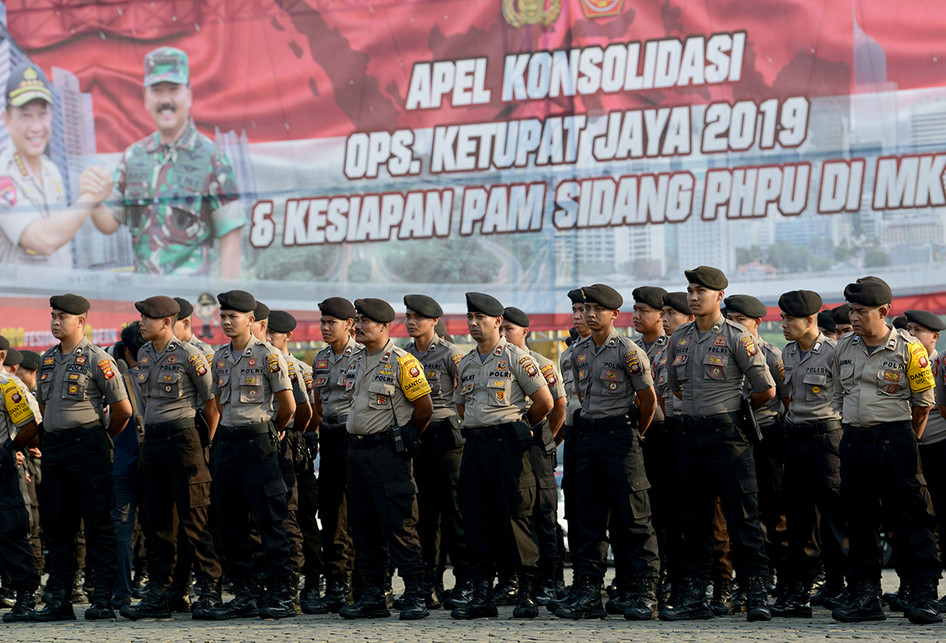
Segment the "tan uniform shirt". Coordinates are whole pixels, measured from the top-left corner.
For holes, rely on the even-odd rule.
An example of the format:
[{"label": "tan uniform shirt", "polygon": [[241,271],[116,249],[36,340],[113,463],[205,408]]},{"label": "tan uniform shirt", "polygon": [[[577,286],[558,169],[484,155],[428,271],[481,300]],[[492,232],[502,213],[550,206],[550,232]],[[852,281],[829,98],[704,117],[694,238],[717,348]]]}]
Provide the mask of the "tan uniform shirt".
[{"label": "tan uniform shirt", "polygon": [[547,382],[528,353],[501,338],[496,346],[482,361],[475,347],[461,359],[459,366],[460,384],[456,393],[456,403],[465,405],[464,426],[470,428],[487,427],[521,420],[532,402],[527,398],[543,387],[547,387]]},{"label": "tan uniform shirt", "polygon": [[[762,338],[754,337],[757,347],[764,355],[767,367],[776,387],[776,396],[754,411],[755,420],[761,425],[767,425],[775,422],[781,414],[784,407],[782,402],[782,398],[788,398],[789,392],[784,378],[785,372],[782,351]],[[747,381],[744,385],[744,396],[749,397],[750,387]]]},{"label": "tan uniform shirt", "polygon": [[431,399],[433,406],[433,414],[430,422],[442,421],[457,416],[457,412],[454,398],[458,372],[457,367],[463,355],[462,351],[454,344],[435,336],[425,352],[418,351],[413,341],[406,348],[407,352],[416,357],[423,365],[426,379],[431,389]]},{"label": "tan uniform shirt", "polygon": [[[946,440],[946,419],[934,408],[929,415],[926,427],[919,441],[923,445],[934,444]],[[934,395],[937,405],[946,404],[946,386],[944,386],[942,357],[935,349],[930,356],[930,361],[935,384]]]},{"label": "tan uniform shirt", "polygon": [[565,426],[573,426],[574,416],[575,412],[582,407],[577,391],[577,383],[571,365],[571,356],[574,343],[565,349],[560,358],[560,372],[562,376],[562,380],[566,395],[566,413]]},{"label": "tan uniform shirt", "polygon": [[37,389],[37,401],[45,407],[44,428],[48,431],[67,430],[95,422],[105,425],[107,405],[119,402],[128,397],[115,361],[102,349],[83,338],[72,352],[63,356],[60,345],[54,346],[43,353]]},{"label": "tan uniform shirt", "polygon": [[286,360],[289,371],[290,381],[292,382],[294,398],[297,404],[306,403],[314,403],[312,369],[310,366],[289,352],[284,352],[283,355]]},{"label": "tan uniform shirt", "polygon": [[212,360],[215,350],[213,347],[199,339],[198,339],[196,335],[192,335],[191,339],[187,342],[197,348],[200,352],[204,354],[208,361]]},{"label": "tan uniform shirt", "polygon": [[578,390],[582,398],[582,417],[593,418],[613,417],[625,414],[634,403],[636,391],[651,387],[653,383],[649,361],[644,351],[628,337],[620,334],[613,328],[601,347],[596,345],[592,336],[584,338],[573,344],[572,367],[576,377]]},{"label": "tan uniform shirt", "polygon": [[832,374],[835,358],[836,340],[830,339],[820,333],[812,347],[807,353],[803,353],[796,341],[788,342],[782,353],[785,375],[785,383],[788,388],[789,407],[785,417],[788,422],[800,425],[820,421],[840,418],[840,409],[834,405],[835,390],[837,383]]},{"label": "tan uniform shirt", "polygon": [[[369,353],[364,349],[358,351],[352,361],[352,367],[354,380],[352,404],[347,423],[348,432],[355,435],[371,435],[385,432],[394,424],[402,426],[410,422],[413,412],[413,401],[430,394],[430,387],[425,377],[423,365],[412,355],[397,346],[389,339],[388,343],[376,353]],[[346,374],[346,381],[352,376]]]},{"label": "tan uniform shirt", "polygon": [[[651,366],[651,375],[654,382],[656,393],[656,388],[657,374],[654,365],[657,355],[666,347],[668,340],[667,336],[661,331],[660,335],[649,345],[643,342],[643,339],[639,342],[635,342],[645,353]],[[655,408],[653,422],[663,422],[665,418],[664,413],[659,404]]]},{"label": "tan uniform shirt", "polygon": [[330,345],[323,349],[316,355],[313,364],[313,389],[320,397],[323,417],[328,418],[340,417],[348,414],[352,402],[351,389],[354,384],[354,378],[346,384],[345,376],[355,351],[363,348],[350,336],[342,352],[336,355]]},{"label": "tan uniform shirt", "polygon": [[920,342],[904,330],[895,329],[888,325],[889,334],[885,342],[869,353],[862,338],[850,332],[838,340],[832,374],[840,384],[835,391],[835,404],[841,409],[843,422],[853,426],[868,427],[887,422],[912,420],[912,406],[923,407],[931,406],[935,403],[934,382],[927,352]]},{"label": "tan uniform shirt", "polygon": [[543,355],[535,351],[530,349],[529,354],[533,359],[538,367],[540,372],[543,376],[548,384],[553,401],[566,397],[566,393],[562,376],[558,367],[549,359]]},{"label": "tan uniform shirt", "polygon": [[152,342],[146,343],[138,352],[137,379],[145,408],[144,421],[147,425],[194,417],[195,413],[206,402],[213,399],[211,392],[212,378],[206,358],[197,348],[188,343],[175,340],[169,343],[164,352],[158,353]]},{"label": "tan uniform shirt", "polygon": [[275,413],[274,394],[293,388],[288,373],[288,367],[281,353],[265,342],[252,337],[242,352],[236,354],[231,343],[217,350],[214,356],[212,394],[219,397],[222,408],[221,426],[239,427],[273,420]]},{"label": "tan uniform shirt", "polygon": [[667,363],[667,352],[668,343],[665,343],[656,353],[652,362],[652,367],[654,372],[653,377],[655,381],[655,393],[664,399],[665,417],[679,417],[682,413],[682,401],[675,396],[669,386]]},{"label": "tan uniform shirt", "polygon": [[720,316],[710,330],[700,335],[695,321],[683,324],[676,329],[670,340],[667,351],[668,384],[671,391],[682,390],[683,415],[701,416],[735,412],[739,410],[743,394],[744,378],[748,379],[753,392],[762,392],[775,386],[767,367],[763,353],[758,348],[752,335],[743,327]]}]

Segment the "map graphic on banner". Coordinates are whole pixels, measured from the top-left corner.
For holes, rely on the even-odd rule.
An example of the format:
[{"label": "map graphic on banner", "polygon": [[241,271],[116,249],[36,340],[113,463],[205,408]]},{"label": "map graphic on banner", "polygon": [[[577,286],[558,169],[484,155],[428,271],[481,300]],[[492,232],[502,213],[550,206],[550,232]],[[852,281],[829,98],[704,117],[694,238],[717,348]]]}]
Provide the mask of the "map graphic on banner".
[{"label": "map graphic on banner", "polygon": [[[0,54],[1,86],[18,63],[31,59],[54,84],[54,122],[48,156],[59,170],[70,202],[77,199],[81,172],[96,164],[113,173],[127,148],[156,130],[142,99],[144,55],[159,47],[176,47],[189,55],[193,122],[227,160],[235,178],[230,207],[242,217],[235,279],[221,277],[219,238],[209,237],[205,271],[166,269],[142,256],[125,223],[106,235],[88,220],[70,243],[72,265],[9,263],[0,270],[0,297],[44,328],[46,296],[72,290],[98,301],[96,309],[134,316],[130,302],[156,293],[196,298],[236,287],[255,292],[270,305],[317,319],[316,302],[330,296],[386,298],[399,309],[402,295],[420,291],[441,300],[448,315],[464,314],[464,291],[486,291],[555,327],[569,307],[565,293],[577,285],[606,281],[626,294],[644,283],[682,290],[682,270],[703,264],[721,267],[731,279],[729,291],[753,294],[772,307],[782,291],[803,287],[820,291],[826,302],[840,301],[843,285],[866,273],[884,277],[900,298],[925,298],[923,308],[946,313],[946,68],[945,19],[934,2],[760,0],[695,6],[676,0],[421,0],[409,2],[246,0],[37,5],[27,0],[7,0]],[[131,193],[128,186],[104,205],[120,211]],[[14,205],[0,217],[23,216]],[[0,147],[11,145],[2,129]]]}]

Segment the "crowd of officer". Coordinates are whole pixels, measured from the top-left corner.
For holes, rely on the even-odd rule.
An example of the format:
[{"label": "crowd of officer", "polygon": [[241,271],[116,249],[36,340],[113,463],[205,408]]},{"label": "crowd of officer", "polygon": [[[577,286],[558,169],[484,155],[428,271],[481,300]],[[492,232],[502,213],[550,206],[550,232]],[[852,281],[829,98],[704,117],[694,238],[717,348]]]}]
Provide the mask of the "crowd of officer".
[{"label": "crowd of officer", "polygon": [[[135,303],[141,318],[123,331],[120,348],[110,353],[85,339],[90,302],[72,293],[50,298],[52,335],[60,342],[41,355],[16,352],[0,337],[0,442],[0,567],[15,598],[3,621],[74,621],[74,582],[81,557],[91,584],[88,620],[164,618],[181,609],[207,620],[337,613],[347,619],[387,617],[395,606],[402,620],[419,620],[443,605],[456,620],[498,616],[497,605],[514,604],[513,618],[535,618],[541,606],[563,619],[603,618],[617,613],[629,620],[694,620],[745,611],[749,621],[812,616],[812,605],[823,605],[844,623],[885,619],[884,603],[916,623],[940,623],[937,589],[942,567],[937,541],[946,517],[946,380],[935,344],[946,325],[933,313],[914,309],[888,324],[894,294],[882,279],[867,276],[845,286],[845,305],[826,312],[817,292],[787,291],[778,300],[786,346],[781,351],[758,334],[768,308],[752,295],[726,295],[727,277],[714,267],[685,271],[686,292],[646,286],[633,289],[636,342],[616,330],[624,297],[609,285],[596,284],[569,291],[574,327],[558,364],[528,348],[529,314],[483,293],[466,293],[468,331],[476,347],[464,354],[447,335],[439,302],[418,293],[403,298],[409,344],[400,348],[390,337],[396,311],[386,300],[331,297],[319,303],[324,347],[309,366],[287,351],[297,320],[238,290],[218,294],[221,326],[230,343],[213,350],[190,333],[191,303],[159,295]],[[132,605],[128,591],[133,527],[144,531],[148,581],[140,601]],[[564,440],[562,487],[574,581],[565,589],[563,535],[557,517],[556,452]],[[892,545],[900,590],[881,595],[882,531]],[[118,464],[137,461],[142,491],[135,510]],[[389,588],[395,571],[404,579],[405,593],[394,600]],[[609,549],[613,552],[615,579],[604,588]],[[453,564],[455,587],[442,587],[447,563]],[[42,572],[49,575],[39,609],[36,596]],[[194,574],[194,604],[186,600]],[[234,598],[223,602],[224,582]]]}]

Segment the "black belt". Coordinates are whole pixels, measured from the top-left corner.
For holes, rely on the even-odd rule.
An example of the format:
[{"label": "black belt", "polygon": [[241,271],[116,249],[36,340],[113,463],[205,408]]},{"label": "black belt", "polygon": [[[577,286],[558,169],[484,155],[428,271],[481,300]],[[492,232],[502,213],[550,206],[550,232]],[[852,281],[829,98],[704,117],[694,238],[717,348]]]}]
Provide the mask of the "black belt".
[{"label": "black belt", "polygon": [[785,420],[784,425],[786,428],[786,434],[790,436],[807,437],[812,435],[829,433],[841,429],[842,425],[840,419],[828,419],[802,424],[796,424]]},{"label": "black belt", "polygon": [[699,416],[687,415],[681,415],[681,426],[686,429],[713,430],[717,429],[722,425],[732,425],[739,426],[741,421],[741,416],[739,412],[728,412],[716,414]]},{"label": "black belt", "polygon": [[346,421],[339,423],[330,423],[323,419],[319,429],[319,434],[320,440],[324,443],[338,443],[345,442],[348,437]]},{"label": "black belt", "polygon": [[345,425],[347,422],[348,416],[346,413],[345,415],[335,416],[324,416],[321,421],[330,425]]},{"label": "black belt", "polygon": [[273,422],[268,421],[238,427],[220,426],[215,433],[215,437],[225,441],[234,440],[247,440],[255,438],[260,435],[263,435],[274,432],[275,428]]},{"label": "black belt", "polygon": [[103,425],[97,421],[84,424],[70,429],[56,430],[49,430],[44,428],[41,438],[41,442],[48,444],[71,441],[75,441],[92,434],[93,430],[103,429]]},{"label": "black belt", "polygon": [[422,443],[432,443],[442,441],[453,441],[453,426],[450,420],[446,419],[438,421],[430,422],[428,426],[420,436]]},{"label": "black belt", "polygon": [[894,422],[888,422],[868,427],[861,427],[848,424],[842,424],[846,437],[849,436],[856,441],[880,441],[889,439],[892,436],[902,433],[913,432],[912,422],[909,420]]},{"label": "black belt", "polygon": [[637,429],[636,419],[627,414],[619,416],[610,416],[599,418],[591,418],[582,414],[576,423],[576,427],[579,433],[584,432],[626,430]]},{"label": "black belt", "polygon": [[145,424],[145,434],[146,438],[156,438],[169,437],[183,432],[196,426],[194,417],[182,418],[166,422]]},{"label": "black belt", "polygon": [[498,425],[479,427],[465,427],[461,429],[461,433],[464,438],[474,441],[485,441],[489,440],[500,439],[507,434],[513,437],[514,433],[514,427],[510,422]]},{"label": "black belt", "polygon": [[349,445],[355,449],[367,449],[374,448],[381,445],[390,443],[391,439],[390,434],[387,430],[381,433],[365,435],[359,435],[351,434],[349,440]]}]

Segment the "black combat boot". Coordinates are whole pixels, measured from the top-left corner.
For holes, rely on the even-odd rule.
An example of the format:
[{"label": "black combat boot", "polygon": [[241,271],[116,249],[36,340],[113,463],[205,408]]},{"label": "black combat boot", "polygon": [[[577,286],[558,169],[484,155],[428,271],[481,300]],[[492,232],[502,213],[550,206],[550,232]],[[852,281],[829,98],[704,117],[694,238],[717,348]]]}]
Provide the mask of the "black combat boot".
[{"label": "black combat boot", "polygon": [[442,608],[443,589],[442,578],[436,571],[431,570],[426,573],[423,580],[423,591],[425,604],[428,610]]},{"label": "black combat boot", "polygon": [[732,598],[731,581],[728,579],[718,579],[713,582],[713,594],[709,606],[713,613],[718,616],[727,615],[732,615],[734,610]]},{"label": "black combat boot", "polygon": [[823,606],[828,609],[832,610],[849,605],[854,599],[854,587],[849,583],[840,593],[833,596],[828,596],[824,599]]},{"label": "black combat boot", "polygon": [[470,620],[480,618],[498,617],[498,609],[492,598],[491,585],[491,580],[484,580],[474,584],[472,595],[470,601],[464,606],[456,608],[451,611],[451,617],[460,620]]},{"label": "black combat boot", "polygon": [[209,612],[222,606],[220,580],[207,578],[200,583],[198,588],[199,596],[196,602],[192,606],[191,614],[194,620],[213,620]]},{"label": "black combat boot", "polygon": [[469,603],[472,598],[473,592],[473,586],[468,576],[457,577],[454,587],[450,592],[449,597],[444,600],[443,604],[444,608],[452,610],[457,608],[464,607]]},{"label": "black combat boot", "polygon": [[111,603],[112,595],[110,585],[103,582],[97,578],[93,593],[91,605],[85,612],[84,616],[86,620],[112,620],[116,619],[116,615]]},{"label": "black combat boot", "polygon": [[399,620],[419,620],[427,617],[430,613],[427,606],[427,602],[433,592],[432,583],[428,584],[421,573],[417,573],[404,578],[405,590],[399,616]]},{"label": "black combat boot", "polygon": [[351,605],[346,605],[338,611],[339,615],[346,619],[379,618],[387,617],[391,615],[385,595],[385,576],[378,577],[374,576],[370,577],[362,577],[362,584],[361,593],[357,601]]},{"label": "black combat boot", "polygon": [[658,610],[657,590],[659,581],[655,578],[636,579],[629,595],[629,605],[624,614],[625,620],[638,621],[653,620],[657,618]]},{"label": "black combat boot", "polygon": [[342,576],[332,576],[327,580],[325,592],[324,596],[311,602],[303,602],[301,607],[304,614],[319,614],[338,613],[341,608],[349,604],[349,597],[350,587],[347,574]]},{"label": "black combat boot", "polygon": [[614,590],[606,592],[609,597],[605,605],[605,609],[608,614],[623,615],[630,606],[631,589],[625,580],[615,581]]},{"label": "black combat boot", "polygon": [[578,592],[577,578],[575,578],[562,598],[550,600],[545,606],[548,611],[554,614],[559,608],[574,602]]},{"label": "black combat boot", "polygon": [[534,586],[534,579],[524,574],[520,574],[518,583],[519,589],[518,601],[513,613],[513,618],[524,618],[531,619],[538,616],[538,608],[533,598]]},{"label": "black combat boot", "polygon": [[879,595],[879,582],[874,580],[856,579],[850,583],[851,597],[851,602],[844,606],[832,610],[832,618],[838,621],[845,622],[881,621],[886,619]]},{"label": "black combat boot", "polygon": [[218,607],[210,610],[206,613],[208,620],[229,620],[241,618],[254,618],[259,616],[256,587],[247,582],[234,582],[234,598]]},{"label": "black combat boot", "polygon": [[31,612],[30,617],[30,621],[36,622],[73,621],[77,619],[71,601],[72,591],[72,587],[64,588],[51,588],[47,586],[45,606],[40,610]]},{"label": "black combat boot", "polygon": [[915,580],[911,582],[910,603],[906,611],[906,615],[910,622],[917,624],[932,624],[944,621],[939,612],[937,598],[938,578]]},{"label": "black combat boot", "polygon": [[496,586],[493,591],[493,595],[496,605],[516,605],[518,602],[518,579],[514,576],[503,574],[498,577]]},{"label": "black combat boot", "polygon": [[556,617],[574,620],[598,618],[602,619],[607,618],[607,614],[602,603],[601,588],[601,582],[590,576],[580,575],[576,582],[578,586],[574,601],[561,607],[554,612]]},{"label": "black combat boot", "polygon": [[772,615],[780,617],[812,618],[812,611],[810,601],[811,590],[809,583],[796,581],[789,584],[771,609]]},{"label": "black combat boot", "polygon": [[813,606],[821,606],[826,604],[827,599],[836,597],[844,591],[844,582],[843,575],[831,572],[826,572],[823,584],[810,596],[810,604]]},{"label": "black combat boot", "polygon": [[266,593],[266,597],[263,605],[258,610],[260,619],[279,619],[296,616],[297,613],[292,599],[291,578],[282,578],[273,581],[271,586]]},{"label": "black combat boot", "polygon": [[546,572],[536,579],[533,585],[533,599],[537,606],[545,606],[548,602],[557,598],[555,586],[554,573]]},{"label": "black combat boot", "polygon": [[715,615],[708,604],[706,594],[707,584],[698,578],[688,577],[683,579],[682,587],[678,595],[677,604],[672,605],[659,612],[659,619],[666,621],[699,620],[713,619]]},{"label": "black combat boot", "polygon": [[883,593],[881,600],[885,604],[893,611],[905,613],[909,604],[911,587],[909,581],[901,580],[900,586],[896,592],[890,593]]},{"label": "black combat boot", "polygon": [[764,576],[753,576],[748,579],[745,590],[746,594],[747,621],[769,621],[773,617],[768,605],[768,589],[767,584],[768,578]]},{"label": "black combat boot", "polygon": [[31,589],[17,589],[15,601],[10,611],[4,614],[2,618],[3,622],[23,622],[31,620],[31,615],[36,605],[35,596],[35,590]]},{"label": "black combat boot", "polygon": [[299,597],[300,606],[309,603],[313,603],[321,598],[320,593],[320,576],[317,574],[307,574]]},{"label": "black combat boot", "polygon": [[168,619],[173,616],[169,608],[166,588],[156,582],[151,582],[148,587],[144,597],[138,604],[125,606],[121,608],[120,613],[123,617],[133,620],[138,620],[144,618]]},{"label": "black combat boot", "polygon": [[85,592],[84,588],[86,585],[84,571],[80,569],[75,572],[71,601],[73,603],[82,603],[89,602],[89,595]]}]

